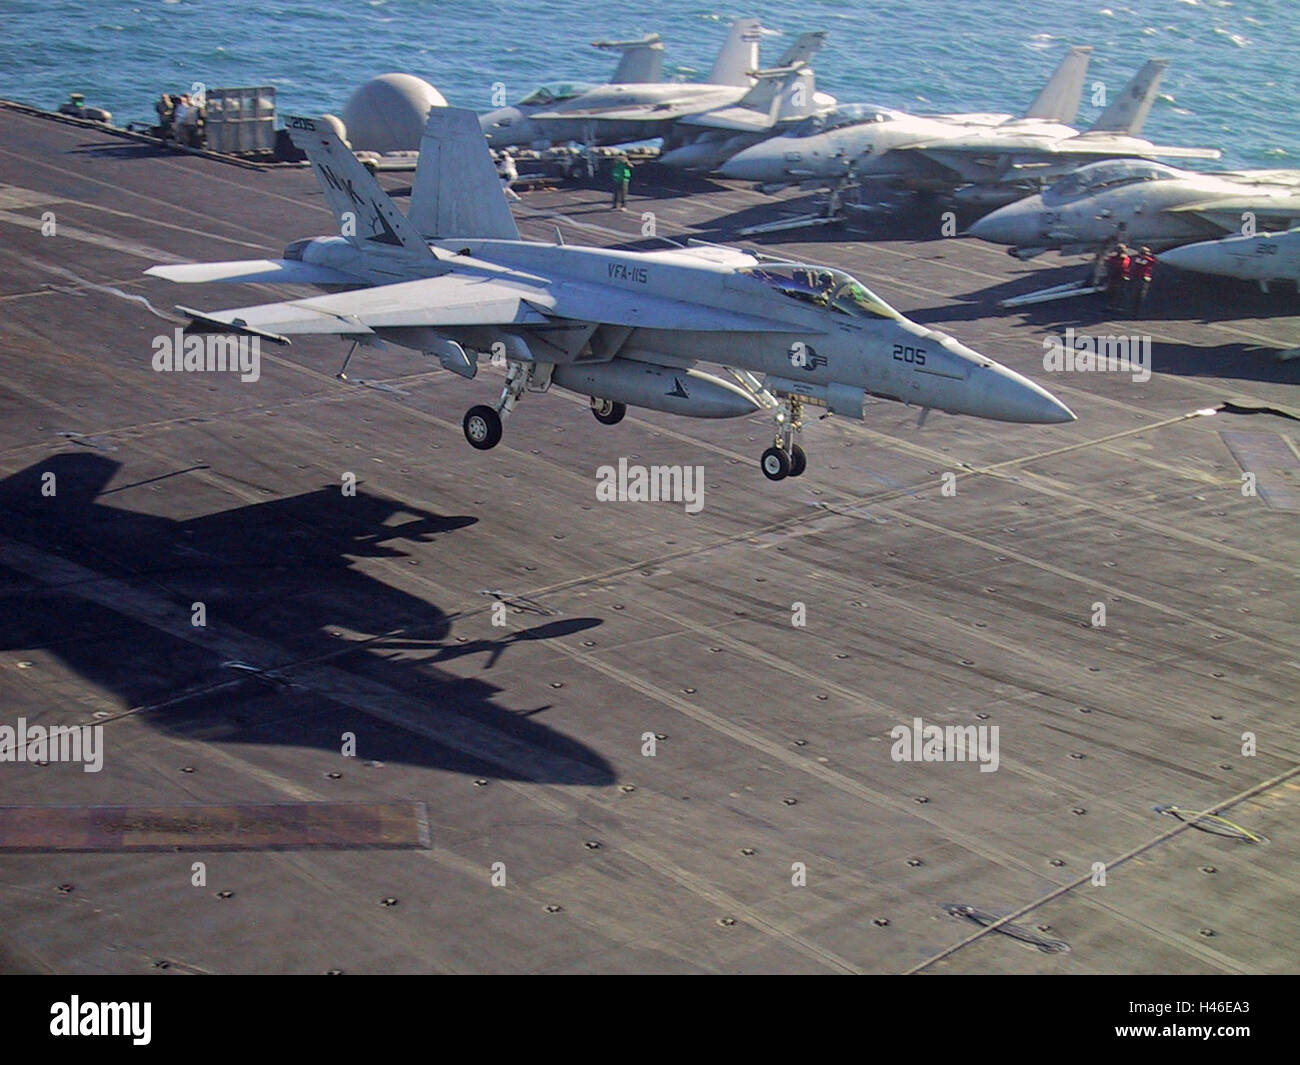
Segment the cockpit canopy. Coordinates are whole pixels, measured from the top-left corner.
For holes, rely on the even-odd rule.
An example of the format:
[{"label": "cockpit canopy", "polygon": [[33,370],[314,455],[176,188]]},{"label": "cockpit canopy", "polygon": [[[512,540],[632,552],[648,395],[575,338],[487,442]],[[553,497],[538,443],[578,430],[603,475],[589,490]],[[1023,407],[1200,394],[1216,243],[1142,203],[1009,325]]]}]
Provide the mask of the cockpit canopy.
[{"label": "cockpit canopy", "polygon": [[1103,190],[1131,183],[1176,179],[1182,176],[1180,172],[1162,164],[1135,159],[1103,161],[1089,164],[1060,179],[1046,190],[1043,197],[1045,204],[1057,203],[1096,193]]},{"label": "cockpit canopy", "polygon": [[841,271],[821,266],[796,263],[767,263],[741,270],[739,274],[762,282],[789,298],[826,308],[832,312],[860,318],[886,318],[898,320],[902,317],[896,310],[850,275]]},{"label": "cockpit canopy", "polygon": [[559,82],[542,85],[519,101],[516,106],[549,105],[576,97],[590,90],[595,87],[588,83],[572,82]]},{"label": "cockpit canopy", "polygon": [[787,134],[794,137],[809,137],[834,130],[853,126],[892,121],[897,117],[895,112],[885,108],[867,104],[848,104],[842,105],[827,113],[810,117],[797,124]]}]

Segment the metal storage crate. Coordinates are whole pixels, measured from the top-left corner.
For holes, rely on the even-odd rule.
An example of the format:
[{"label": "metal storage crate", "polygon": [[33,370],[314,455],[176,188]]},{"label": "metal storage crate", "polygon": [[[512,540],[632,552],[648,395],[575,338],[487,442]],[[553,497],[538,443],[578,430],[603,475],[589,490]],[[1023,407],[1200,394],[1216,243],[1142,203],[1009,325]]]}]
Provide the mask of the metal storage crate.
[{"label": "metal storage crate", "polygon": [[209,89],[206,94],[206,137],[209,150],[225,153],[234,153],[273,150],[275,141],[276,89],[272,86]]}]

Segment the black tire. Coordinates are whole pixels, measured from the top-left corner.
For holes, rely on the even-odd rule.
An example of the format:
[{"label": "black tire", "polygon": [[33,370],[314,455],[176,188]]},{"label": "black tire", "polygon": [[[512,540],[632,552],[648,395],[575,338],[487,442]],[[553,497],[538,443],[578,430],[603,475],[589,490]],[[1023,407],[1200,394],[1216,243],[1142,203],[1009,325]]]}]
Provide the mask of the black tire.
[{"label": "black tire", "polygon": [[760,459],[760,465],[764,474],[769,480],[778,481],[784,479],[789,475],[791,467],[789,457],[784,450],[772,446],[764,452]]},{"label": "black tire", "polygon": [[499,443],[503,434],[501,418],[494,408],[484,405],[476,405],[467,411],[463,420],[463,430],[466,438],[470,445],[479,450],[489,450]]},{"label": "black tire", "polygon": [[804,473],[807,467],[807,457],[805,452],[799,445],[793,444],[790,453],[790,464],[789,477],[797,477]]},{"label": "black tire", "polygon": [[627,408],[625,404],[618,402],[603,400],[593,397],[591,403],[593,416],[604,425],[615,425],[622,421],[626,414]]}]

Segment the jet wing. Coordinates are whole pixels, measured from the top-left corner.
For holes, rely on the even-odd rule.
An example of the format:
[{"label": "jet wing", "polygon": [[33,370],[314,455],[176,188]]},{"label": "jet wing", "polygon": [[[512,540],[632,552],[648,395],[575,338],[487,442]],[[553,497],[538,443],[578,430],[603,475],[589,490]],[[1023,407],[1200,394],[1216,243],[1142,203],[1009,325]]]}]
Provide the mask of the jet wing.
[{"label": "jet wing", "polygon": [[1164,157],[1168,158],[1216,160],[1222,157],[1219,149],[1156,145],[1138,138],[1100,133],[1083,133],[1078,136],[1054,141],[1044,145],[1041,150],[1052,155],[1077,155],[1081,157],[1112,156]]},{"label": "jet wing", "polygon": [[384,328],[543,324],[549,320],[527,302],[538,294],[536,289],[507,281],[471,276],[445,275],[437,277],[374,287],[356,291],[212,312],[198,312],[177,308],[204,323],[226,325],[234,329],[285,337],[295,335],[363,336]]},{"label": "jet wing", "polygon": [[1129,137],[1087,134],[1061,139],[1035,136],[1031,134],[1002,136],[993,131],[989,136],[924,142],[894,147],[893,152],[915,151],[926,155],[945,165],[943,155],[983,155],[991,158],[1008,156],[1031,157],[1039,154],[1057,159],[1068,156],[1077,156],[1081,158],[1134,156],[1191,159],[1220,159],[1222,153],[1218,149],[1155,145],[1148,142]]},{"label": "jet wing", "polygon": [[326,267],[292,260],[276,259],[196,263],[154,266],[146,270],[145,274],[180,283],[229,282],[236,283],[271,283],[361,285],[367,282],[352,275]]},{"label": "jet wing", "polygon": [[772,130],[774,123],[770,115],[747,107],[737,106],[688,115],[681,119],[681,124],[739,132],[756,133],[764,133]]},{"label": "jet wing", "polygon": [[343,293],[211,312],[177,308],[200,323],[280,339],[296,335],[359,337],[381,330],[408,327],[450,328],[474,326],[535,326],[548,324],[557,318],[630,327],[715,332],[808,332],[783,321],[591,283],[567,282],[549,289],[500,278],[459,275],[445,275]]},{"label": "jet wing", "polygon": [[544,305],[541,301],[530,301],[530,305],[556,316],[595,323],[653,329],[711,332],[817,332],[774,319],[722,309],[697,303],[616,289],[609,286],[581,283],[567,284]]},{"label": "jet wing", "polygon": [[1300,223],[1300,190],[1276,195],[1243,193],[1236,195],[1228,194],[1164,208],[1171,214],[1195,214],[1228,232],[1238,231],[1242,228],[1243,214],[1248,212],[1255,216],[1257,221],[1275,219],[1290,228]]},{"label": "jet wing", "polygon": [[635,121],[654,122],[671,121],[706,110],[710,106],[708,102],[690,101],[629,104],[624,107],[596,109],[581,109],[536,113],[528,117],[535,121]]}]

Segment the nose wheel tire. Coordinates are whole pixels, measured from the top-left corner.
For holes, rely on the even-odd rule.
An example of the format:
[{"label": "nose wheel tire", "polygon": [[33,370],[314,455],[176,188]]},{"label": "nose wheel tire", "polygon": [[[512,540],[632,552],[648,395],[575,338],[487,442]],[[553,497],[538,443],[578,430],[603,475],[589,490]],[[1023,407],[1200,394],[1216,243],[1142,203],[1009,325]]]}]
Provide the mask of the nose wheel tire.
[{"label": "nose wheel tire", "polygon": [[789,458],[790,462],[789,477],[799,477],[807,469],[807,457],[805,451],[797,444],[792,445]]},{"label": "nose wheel tire", "polygon": [[470,445],[479,450],[487,450],[492,448],[501,440],[503,433],[502,421],[498,413],[494,408],[484,405],[476,405],[467,411],[463,420],[463,430],[466,438]]},{"label": "nose wheel tire", "polygon": [[774,447],[770,447],[761,456],[760,463],[763,473],[769,480],[780,481],[791,474],[791,460],[784,450]]},{"label": "nose wheel tire", "polygon": [[604,425],[614,425],[622,421],[626,414],[627,409],[625,404],[593,397],[591,401],[591,407],[594,417]]}]

